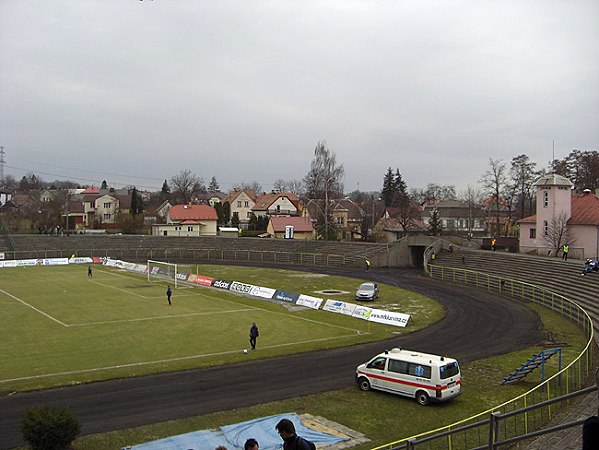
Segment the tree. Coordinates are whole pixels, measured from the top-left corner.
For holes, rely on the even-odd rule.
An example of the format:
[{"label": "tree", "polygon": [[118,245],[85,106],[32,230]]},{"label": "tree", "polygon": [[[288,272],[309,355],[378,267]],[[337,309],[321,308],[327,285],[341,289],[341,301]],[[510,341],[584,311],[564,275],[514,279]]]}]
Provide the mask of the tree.
[{"label": "tree", "polygon": [[44,407],[32,407],[27,409],[21,424],[21,428],[24,438],[29,444],[32,450],[65,450],[69,448],[71,444],[79,434],[81,429],[80,423],[70,408],[55,408],[46,406]]},{"label": "tree", "polygon": [[170,196],[171,190],[166,180],[165,179],[161,189],[161,192],[163,196],[164,201],[165,200]]},{"label": "tree", "polygon": [[5,175],[4,179],[0,181],[0,187],[7,189],[13,190],[17,188],[18,184],[14,176],[10,175]]},{"label": "tree", "polygon": [[215,176],[213,176],[209,184],[208,189],[209,192],[220,192],[220,187],[217,181]]},{"label": "tree", "polygon": [[514,187],[514,196],[513,203],[520,206],[520,218],[525,217],[525,211],[532,214],[533,202],[535,194],[533,184],[539,173],[535,169],[536,163],[530,161],[527,155],[522,154],[517,156],[512,159],[510,173],[511,180]]},{"label": "tree", "polygon": [[101,189],[103,190],[107,190],[108,189],[107,182],[106,180],[103,180],[101,185]]},{"label": "tree", "polygon": [[206,191],[203,179],[194,175],[188,168],[171,178],[171,184],[173,187],[172,191],[175,201],[185,204],[189,203],[198,194]]},{"label": "tree", "polygon": [[451,185],[441,185],[434,183],[428,183],[424,191],[425,200],[456,200],[456,195],[455,186]]},{"label": "tree", "polygon": [[468,238],[472,238],[475,225],[476,218],[479,218],[480,205],[482,200],[480,192],[474,188],[469,184],[466,190],[462,195],[463,200],[467,206],[468,215],[467,220],[467,230]]},{"label": "tree", "polygon": [[305,190],[304,184],[302,180],[289,180],[286,187],[288,192],[291,192],[299,196],[303,194]]},{"label": "tree", "polygon": [[223,224],[227,224],[230,222],[231,218],[231,207],[229,202],[227,200],[223,205],[223,220],[224,220]]},{"label": "tree", "polygon": [[287,183],[284,179],[278,178],[280,179],[275,180],[273,184],[273,190],[276,192],[287,192]]},{"label": "tree", "polygon": [[234,212],[231,219],[231,225],[238,228],[240,223],[238,212]]},{"label": "tree", "polygon": [[492,200],[496,224],[493,235],[500,235],[500,215],[501,195],[505,185],[506,180],[506,176],[505,172],[506,168],[505,164],[500,160],[494,160],[490,158],[489,163],[490,167],[483,175],[480,181],[483,186],[483,190],[486,196]]},{"label": "tree", "polygon": [[236,184],[233,188],[233,190],[237,191],[248,190],[246,191],[251,191],[257,194],[261,192],[263,192],[262,185],[256,181],[248,182],[243,181],[239,184]]},{"label": "tree", "polygon": [[443,229],[442,220],[440,219],[439,212],[435,207],[431,212],[431,216],[430,216],[428,228],[430,233],[434,236],[440,235]]},{"label": "tree", "polygon": [[43,188],[43,182],[41,178],[32,173],[23,176],[19,184],[19,190],[26,193],[32,190],[37,190]]},{"label": "tree", "polygon": [[395,197],[394,184],[394,180],[393,173],[391,167],[388,167],[387,171],[384,176],[382,189],[381,194],[382,199],[383,199],[386,206],[390,207],[394,206]]},{"label": "tree", "polygon": [[329,232],[330,224],[329,199],[336,198],[341,198],[343,195],[343,185],[344,169],[343,165],[337,164],[335,154],[329,150],[325,141],[319,141],[316,145],[310,171],[304,178],[304,182],[306,187],[306,194],[309,199],[324,199],[324,207],[323,211],[324,229],[323,237],[328,240],[333,234]]},{"label": "tree", "polygon": [[131,200],[130,213],[134,216],[143,213],[144,208],[143,205],[143,201],[141,196],[138,192],[136,188],[137,187],[133,187],[131,191]]},{"label": "tree", "polygon": [[554,160],[551,164],[553,172],[566,177],[573,182],[574,186],[576,192],[581,193],[584,189],[589,189],[594,192],[599,186],[599,153],[596,151],[588,151],[572,150],[562,161]]},{"label": "tree", "polygon": [[544,240],[549,243],[551,247],[555,250],[555,256],[558,256],[558,249],[560,249],[564,243],[571,245],[575,244],[576,240],[570,231],[567,225],[568,219],[565,213],[563,211],[562,213],[546,224],[546,228],[544,231]]}]

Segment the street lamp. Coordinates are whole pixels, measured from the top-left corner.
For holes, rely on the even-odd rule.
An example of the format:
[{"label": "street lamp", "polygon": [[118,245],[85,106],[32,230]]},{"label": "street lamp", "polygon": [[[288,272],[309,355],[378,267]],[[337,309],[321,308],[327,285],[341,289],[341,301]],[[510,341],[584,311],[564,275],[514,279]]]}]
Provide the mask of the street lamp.
[{"label": "street lamp", "polygon": [[379,197],[375,199],[373,197],[372,206],[372,228],[374,228],[375,224],[375,207],[376,201],[380,201],[383,200]]}]

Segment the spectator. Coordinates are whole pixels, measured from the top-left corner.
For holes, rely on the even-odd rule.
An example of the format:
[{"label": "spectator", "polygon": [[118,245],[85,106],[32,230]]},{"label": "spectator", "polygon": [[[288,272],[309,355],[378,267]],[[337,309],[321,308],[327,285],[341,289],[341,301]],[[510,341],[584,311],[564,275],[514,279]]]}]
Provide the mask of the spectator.
[{"label": "spectator", "polygon": [[295,427],[292,421],[288,419],[281,419],[275,427],[284,442],[283,446],[283,450],[315,450],[316,448],[314,444],[299,436],[296,433]]},{"label": "spectator", "polygon": [[[582,450],[595,450],[599,448],[599,416],[595,415],[590,417],[586,419],[583,425],[582,434],[583,441]],[[596,383],[599,387],[599,369],[595,373]],[[599,390],[598,393],[599,396]]]},{"label": "spectator", "polygon": [[562,256],[562,260],[567,261],[568,258],[569,246],[567,243],[565,243],[562,248],[562,252],[563,252]]},{"label": "spectator", "polygon": [[253,438],[250,438],[249,440],[248,438],[244,445],[244,450],[259,450],[259,444],[257,440]]}]

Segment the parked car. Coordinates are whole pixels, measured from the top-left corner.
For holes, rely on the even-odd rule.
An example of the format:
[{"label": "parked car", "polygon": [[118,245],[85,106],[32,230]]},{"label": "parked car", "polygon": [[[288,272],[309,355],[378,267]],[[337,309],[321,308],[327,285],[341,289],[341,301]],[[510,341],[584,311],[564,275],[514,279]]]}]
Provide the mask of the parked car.
[{"label": "parked car", "polygon": [[378,298],[379,292],[377,284],[371,282],[367,282],[361,284],[358,288],[355,296],[356,300],[361,300],[372,301]]}]

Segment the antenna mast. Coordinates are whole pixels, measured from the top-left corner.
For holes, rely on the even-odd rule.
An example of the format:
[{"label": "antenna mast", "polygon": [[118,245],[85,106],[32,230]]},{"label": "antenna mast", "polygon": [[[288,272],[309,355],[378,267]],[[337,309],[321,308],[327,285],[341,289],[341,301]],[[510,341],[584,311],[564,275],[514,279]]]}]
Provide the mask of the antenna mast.
[{"label": "antenna mast", "polygon": [[3,185],[4,183],[4,163],[5,165],[4,157],[5,151],[4,153],[3,146],[0,146],[0,185]]}]

